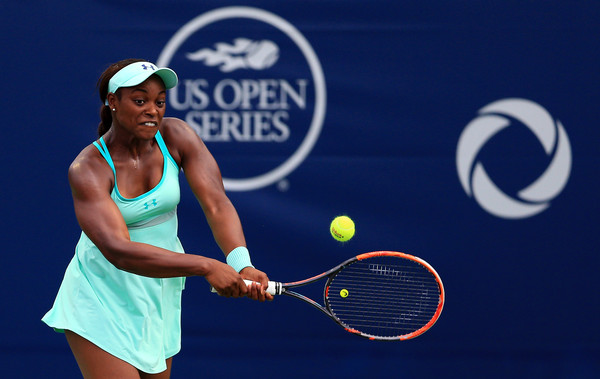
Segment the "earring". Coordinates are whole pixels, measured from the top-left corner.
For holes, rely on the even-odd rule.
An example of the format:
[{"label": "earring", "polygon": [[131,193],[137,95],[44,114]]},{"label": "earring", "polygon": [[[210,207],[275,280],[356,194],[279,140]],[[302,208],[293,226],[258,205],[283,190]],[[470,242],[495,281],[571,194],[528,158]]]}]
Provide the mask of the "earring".
[{"label": "earring", "polygon": [[112,108],[112,111],[115,112],[117,110],[114,108]]}]

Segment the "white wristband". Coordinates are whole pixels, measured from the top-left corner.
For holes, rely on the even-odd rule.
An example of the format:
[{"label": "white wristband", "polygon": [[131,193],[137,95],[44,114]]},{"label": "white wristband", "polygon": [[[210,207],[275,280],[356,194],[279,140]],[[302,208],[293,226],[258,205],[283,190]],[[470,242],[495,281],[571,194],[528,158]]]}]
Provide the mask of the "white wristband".
[{"label": "white wristband", "polygon": [[238,273],[242,270],[247,267],[254,267],[251,262],[248,249],[243,246],[241,246],[234,249],[227,255],[226,260],[228,265],[235,269]]}]

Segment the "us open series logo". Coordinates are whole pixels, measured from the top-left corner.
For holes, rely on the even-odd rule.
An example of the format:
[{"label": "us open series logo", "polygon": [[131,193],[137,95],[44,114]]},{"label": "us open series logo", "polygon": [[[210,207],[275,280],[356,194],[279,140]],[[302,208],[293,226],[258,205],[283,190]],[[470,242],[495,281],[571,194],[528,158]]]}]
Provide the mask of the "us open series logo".
[{"label": "us open series logo", "polygon": [[285,178],[301,164],[311,151],[320,134],[326,111],[326,91],[325,80],[319,60],[308,41],[293,25],[277,15],[260,9],[248,7],[225,7],[201,14],[179,29],[165,46],[157,61],[158,65],[174,68],[180,79],[178,86],[168,91],[169,113],[186,121],[203,140],[218,160],[226,189],[236,191],[254,190],[276,183],[285,188]]}]

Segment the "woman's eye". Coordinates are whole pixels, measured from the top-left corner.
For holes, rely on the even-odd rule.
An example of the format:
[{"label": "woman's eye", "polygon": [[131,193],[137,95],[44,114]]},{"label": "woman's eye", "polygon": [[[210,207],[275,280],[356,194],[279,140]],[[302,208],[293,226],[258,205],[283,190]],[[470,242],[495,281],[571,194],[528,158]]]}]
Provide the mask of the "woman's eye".
[{"label": "woman's eye", "polygon": [[165,101],[157,101],[157,105],[160,107],[163,107],[165,105]]},{"label": "woman's eye", "polygon": [[138,105],[142,105],[144,104],[144,100],[136,99],[138,100],[134,100],[134,102]]}]

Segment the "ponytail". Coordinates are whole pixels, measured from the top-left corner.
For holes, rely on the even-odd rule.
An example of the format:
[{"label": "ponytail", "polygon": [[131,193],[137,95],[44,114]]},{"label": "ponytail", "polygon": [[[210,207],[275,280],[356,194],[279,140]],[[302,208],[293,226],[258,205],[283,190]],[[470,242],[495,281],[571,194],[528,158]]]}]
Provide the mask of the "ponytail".
[{"label": "ponytail", "polygon": [[100,137],[104,135],[110,128],[112,124],[112,113],[109,106],[103,105],[100,110],[100,117],[101,121],[98,126],[98,136]]}]

